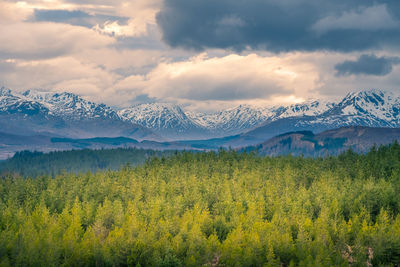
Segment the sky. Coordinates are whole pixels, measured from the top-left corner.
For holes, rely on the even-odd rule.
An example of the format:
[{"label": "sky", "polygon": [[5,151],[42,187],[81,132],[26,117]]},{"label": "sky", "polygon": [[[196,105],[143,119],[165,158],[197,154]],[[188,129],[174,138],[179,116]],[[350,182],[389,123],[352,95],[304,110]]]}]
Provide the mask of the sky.
[{"label": "sky", "polygon": [[165,0],[48,0],[16,1],[0,0],[0,85],[16,91],[31,89],[59,92],[67,91],[81,95],[86,99],[122,108],[141,103],[166,102],[178,104],[188,110],[208,112],[234,107],[240,104],[271,105],[296,103],[312,98],[336,98],[353,91],[375,89],[397,92],[400,88],[400,0]]}]

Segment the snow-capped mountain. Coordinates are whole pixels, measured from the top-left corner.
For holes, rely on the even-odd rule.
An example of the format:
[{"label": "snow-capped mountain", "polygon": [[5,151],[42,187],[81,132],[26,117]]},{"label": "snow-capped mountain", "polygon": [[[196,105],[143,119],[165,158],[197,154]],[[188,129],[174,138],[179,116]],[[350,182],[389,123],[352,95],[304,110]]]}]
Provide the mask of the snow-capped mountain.
[{"label": "snow-capped mountain", "polygon": [[280,107],[275,110],[275,113],[271,120],[275,120],[285,118],[291,117],[308,116],[317,116],[322,114],[335,106],[335,102],[316,100],[309,100],[302,103],[295,104],[285,107]]},{"label": "snow-capped mountain", "polygon": [[368,90],[370,91],[365,91],[353,93],[349,93],[343,100],[325,114],[325,117],[332,116],[331,121],[334,122],[338,116],[345,118],[348,124],[352,124],[355,122],[362,122],[366,126],[375,126],[400,127],[400,97],[394,93],[377,90]]},{"label": "snow-capped mountain", "polygon": [[103,104],[98,104],[88,101],[77,95],[70,93],[52,93],[40,92],[29,90],[21,94],[29,100],[37,101],[48,109],[50,115],[61,116],[73,120],[84,120],[98,118],[110,119],[114,119],[118,120],[119,116],[113,109]]},{"label": "snow-capped mountain", "polygon": [[1,132],[15,134],[24,135],[43,134],[53,136],[61,136],[77,138],[87,138],[99,136],[107,137],[126,136],[138,139],[153,139],[160,138],[150,130],[139,125],[122,120],[120,116],[112,109],[103,104],[97,104],[86,100],[76,95],[69,93],[47,93],[32,91],[27,91],[23,93],[17,93],[3,87],[0,90],[0,126]]},{"label": "snow-capped mountain", "polygon": [[311,100],[304,103],[287,106],[267,107],[262,107],[247,105],[241,105],[235,108],[209,114],[183,111],[180,107],[176,105],[159,103],[141,104],[130,108],[119,111],[118,114],[125,119],[153,130],[161,135],[175,140],[182,139],[203,139],[218,138],[231,135],[236,135],[251,130],[269,122],[288,117],[309,116],[315,116],[323,113],[330,109],[334,104],[330,102]]},{"label": "snow-capped mountain", "polygon": [[9,89],[2,87],[0,90],[0,112],[3,113],[10,113],[8,114],[21,113],[27,115],[31,115],[48,112],[48,109],[36,101],[33,101],[24,97],[20,95],[13,94]]},{"label": "snow-capped mountain", "polygon": [[[351,93],[340,99],[333,101],[311,100],[301,103],[287,106],[267,107],[263,108],[245,105],[212,114],[186,112],[186,117],[206,130],[204,139],[220,138],[195,142],[200,147],[239,147],[258,144],[274,136],[293,131],[312,131],[316,133],[345,126],[389,127],[394,128],[400,127],[400,97],[395,94],[378,90],[371,90]],[[186,132],[182,131],[180,135],[181,139],[188,139]],[[153,104],[146,107],[152,109]],[[150,116],[147,120],[152,120]]]},{"label": "snow-capped mountain", "polygon": [[400,127],[400,97],[393,93],[377,90],[373,90],[350,93],[340,100],[332,101],[311,100],[301,103],[287,106],[261,107],[246,105],[210,114],[188,112],[173,104],[161,103],[140,104],[129,108],[117,111],[108,106],[88,101],[79,96],[69,93],[46,93],[30,90],[23,93],[16,93],[4,88],[0,88],[0,127],[2,131],[7,133],[27,135],[35,133],[82,138],[101,136],[105,137],[124,136],[138,139],[167,140],[187,140],[219,138],[236,135],[240,137],[229,139],[232,146],[240,146],[243,140],[250,142],[264,141],[273,136],[292,131],[303,130],[309,130],[317,133],[325,130],[347,126],[393,127]]},{"label": "snow-capped mountain", "polygon": [[251,140],[252,145],[260,141],[265,140],[277,135],[289,132],[298,131],[311,131],[318,133],[327,130],[348,126],[388,127],[393,128],[400,128],[400,97],[396,94],[379,90],[370,90],[358,92],[350,93],[341,100],[337,102],[324,104],[318,111],[309,115],[298,115],[296,112],[295,116],[279,116],[266,123],[261,126],[242,134],[240,139],[234,141],[238,146],[241,139]]},{"label": "snow-capped mountain", "polygon": [[179,106],[166,103],[152,103],[150,104],[141,104],[119,111],[118,114],[124,119],[151,129],[165,137],[173,139],[203,139],[227,136],[228,135],[237,134],[245,130],[250,129],[262,123],[268,119],[271,113],[268,109],[259,109],[246,105],[242,105],[236,108],[212,114],[189,112],[184,112]]},{"label": "snow-capped mountain", "polygon": [[185,139],[186,137],[195,138],[202,138],[207,132],[207,128],[204,127],[196,122],[191,118],[177,105],[166,103],[153,103],[151,104],[141,104],[125,109],[119,111],[118,114],[123,119],[150,129],[160,134],[165,137],[173,139]]},{"label": "snow-capped mountain", "polygon": [[236,134],[241,132],[252,128],[266,121],[272,117],[275,113],[273,108],[259,108],[254,106],[246,105],[241,105],[235,108],[211,114],[199,113],[195,113],[193,112],[188,114],[189,117],[198,124],[205,128],[218,133],[232,134]]}]

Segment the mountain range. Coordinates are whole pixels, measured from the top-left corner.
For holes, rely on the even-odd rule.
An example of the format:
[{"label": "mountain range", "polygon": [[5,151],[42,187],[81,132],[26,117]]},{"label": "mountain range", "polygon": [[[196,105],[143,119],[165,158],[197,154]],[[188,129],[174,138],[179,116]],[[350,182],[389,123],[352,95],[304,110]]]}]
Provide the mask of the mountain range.
[{"label": "mountain range", "polygon": [[161,149],[166,145],[171,148],[182,148],[213,149],[217,147],[226,147],[237,148],[258,145],[273,137],[289,132],[310,131],[316,134],[332,129],[350,126],[396,128],[400,127],[400,97],[394,93],[377,90],[360,91],[347,94],[344,98],[334,101],[310,100],[302,103],[285,106],[277,106],[261,107],[246,105],[213,113],[203,113],[189,112],[176,105],[168,103],[154,103],[140,104],[124,109],[115,109],[104,104],[98,104],[71,93],[52,93],[30,90],[20,93],[1,87],[0,92],[0,151],[10,151],[10,144],[5,141],[14,136],[12,144],[13,152],[18,146],[14,143],[22,138],[20,147],[26,148],[30,140],[46,139],[47,144],[52,138],[71,139],[116,138],[123,137],[146,143]]},{"label": "mountain range", "polygon": [[[286,106],[264,107],[259,107],[247,105],[242,105],[235,108],[210,114],[186,112],[176,105],[155,103],[137,105],[132,108],[122,110],[117,113],[124,119],[148,128],[160,135],[173,140],[184,140],[221,138],[221,145],[229,135],[230,145],[237,146],[263,141],[273,136],[287,132],[307,130],[317,132],[351,125],[375,127],[400,127],[400,97],[392,93],[379,90],[371,90],[346,94],[344,98],[337,101],[330,101],[310,100],[303,103]],[[234,139],[237,141],[232,141],[232,136],[238,135]],[[245,141],[251,139],[251,142]]]},{"label": "mountain range", "polygon": [[159,138],[154,132],[140,125],[132,123],[122,119],[114,110],[103,104],[97,104],[86,100],[74,94],[68,93],[46,93],[29,90],[22,93],[17,93],[3,87],[0,90],[0,132],[25,136],[42,135],[79,138],[104,136],[105,137],[125,136],[140,139],[154,139]]}]

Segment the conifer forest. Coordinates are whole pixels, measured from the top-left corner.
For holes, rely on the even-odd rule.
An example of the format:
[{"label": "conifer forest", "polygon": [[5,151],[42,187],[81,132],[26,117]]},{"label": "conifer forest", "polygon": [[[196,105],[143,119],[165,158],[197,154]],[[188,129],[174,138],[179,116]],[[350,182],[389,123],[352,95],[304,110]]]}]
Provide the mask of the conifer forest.
[{"label": "conifer forest", "polygon": [[127,165],[117,170],[88,171],[79,173],[65,172],[55,175],[43,175],[28,177],[5,174],[0,181],[0,266],[369,266],[400,266],[400,145],[395,144],[389,146],[375,147],[368,153],[360,155],[350,151],[335,157],[319,158],[293,157],[263,157],[253,153],[240,153],[232,151],[204,152],[200,153],[182,152],[147,159],[144,163],[136,166]]}]

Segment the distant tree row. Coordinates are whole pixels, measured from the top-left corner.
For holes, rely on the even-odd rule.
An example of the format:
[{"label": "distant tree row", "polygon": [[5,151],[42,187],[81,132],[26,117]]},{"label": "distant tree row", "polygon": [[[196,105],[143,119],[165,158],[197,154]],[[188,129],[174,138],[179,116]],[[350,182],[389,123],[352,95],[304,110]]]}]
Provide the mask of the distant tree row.
[{"label": "distant tree row", "polygon": [[390,146],[374,148],[367,155],[359,155],[350,151],[337,157],[318,159],[299,157],[260,157],[255,154],[226,151],[203,153],[180,153],[167,157],[154,158],[137,167],[124,166],[121,170],[79,174],[62,174],[55,177],[42,176],[35,179],[8,177],[0,180],[0,266],[251,266],[400,266],[400,146],[395,144]]},{"label": "distant tree row", "polygon": [[94,172],[100,170],[117,170],[127,164],[135,166],[144,163],[145,161],[154,157],[173,154],[171,151],[163,151],[165,152],[144,149],[128,148],[119,148],[117,149],[110,149],[94,150],[86,149],[82,150],[58,151],[48,153],[24,151],[16,153],[12,158],[0,163],[0,176],[4,176],[8,174],[34,177],[41,175],[47,175],[54,176],[63,172],[81,173],[89,171]]}]

